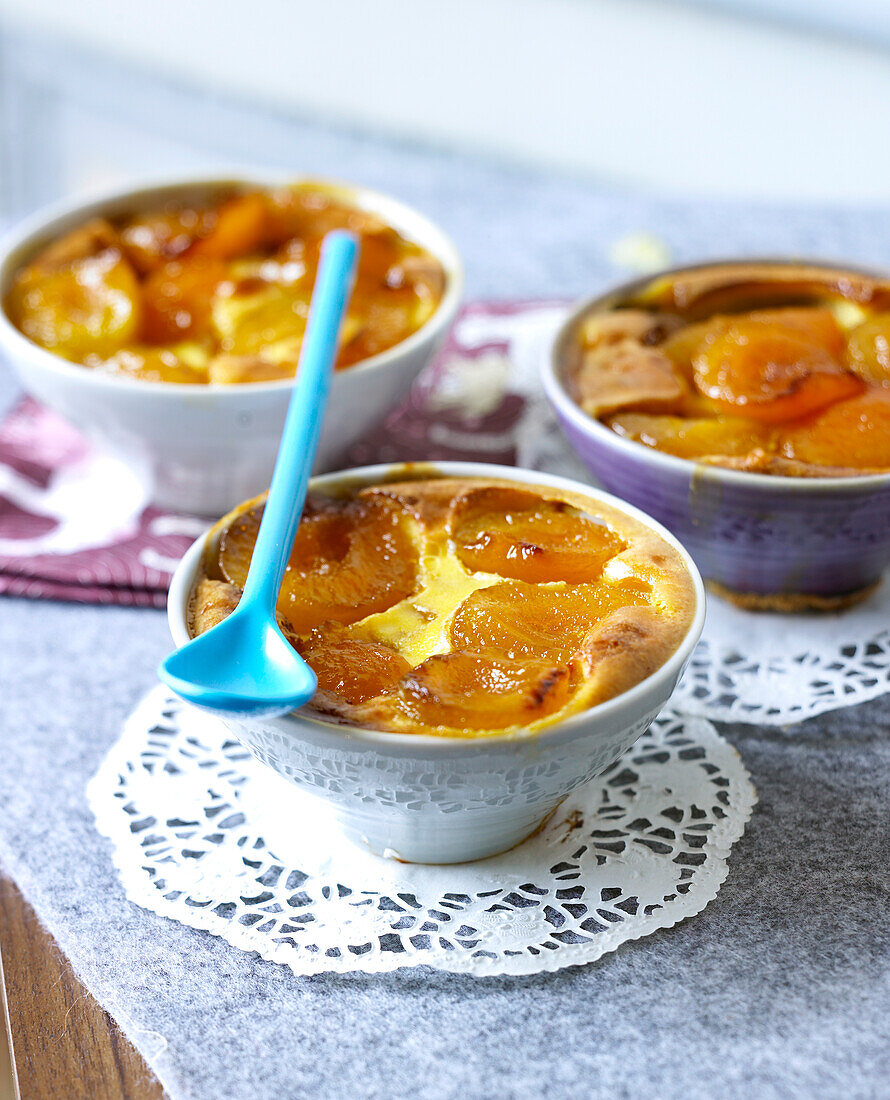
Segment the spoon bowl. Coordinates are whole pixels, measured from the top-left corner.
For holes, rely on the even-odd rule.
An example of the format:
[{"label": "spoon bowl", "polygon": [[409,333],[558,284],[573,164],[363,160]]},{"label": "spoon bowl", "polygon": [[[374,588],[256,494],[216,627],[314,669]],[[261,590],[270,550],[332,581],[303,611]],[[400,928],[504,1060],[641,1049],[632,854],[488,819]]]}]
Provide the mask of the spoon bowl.
[{"label": "spoon bowl", "polygon": [[238,609],[216,626],[171,655],[165,663],[164,678],[169,687],[194,704],[216,714],[258,718],[284,715],[308,702],[316,690],[316,676],[283,635],[275,622],[248,606],[243,612]]}]

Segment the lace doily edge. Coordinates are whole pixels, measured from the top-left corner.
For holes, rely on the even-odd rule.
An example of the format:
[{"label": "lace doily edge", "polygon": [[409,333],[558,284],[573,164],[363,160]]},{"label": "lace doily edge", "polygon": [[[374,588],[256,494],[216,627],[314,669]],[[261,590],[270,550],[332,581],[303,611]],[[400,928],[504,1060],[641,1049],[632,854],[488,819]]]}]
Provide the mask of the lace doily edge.
[{"label": "lace doily edge", "polygon": [[869,703],[890,694],[890,675],[887,682],[882,682],[857,693],[855,700],[845,701],[834,698],[814,702],[797,712],[786,711],[774,714],[749,713],[742,708],[742,713],[737,709],[696,699],[691,692],[680,692],[671,701],[678,713],[715,722],[762,727],[777,730],[793,727],[810,720]]},{"label": "lace doily edge", "polygon": [[[150,692],[126,721],[124,730],[89,783],[85,792],[99,832],[111,843],[111,857],[128,900],[142,908],[189,928],[205,931],[233,946],[289,969],[297,976],[355,973],[378,974],[425,966],[448,973],[470,974],[475,977],[504,976],[527,976],[590,964],[623,945],[669,928],[701,913],[715,899],[727,877],[732,846],[741,838],[758,802],[757,790],[738,751],[712,728],[703,731],[719,761],[730,774],[730,800],[735,812],[713,830],[706,843],[708,874],[696,876],[683,898],[682,911],[666,910],[637,920],[630,931],[622,924],[602,932],[591,943],[563,945],[546,955],[524,956],[491,959],[462,956],[450,966],[448,958],[429,959],[409,951],[387,955],[340,957],[305,955],[296,960],[286,956],[294,950],[283,945],[264,950],[251,939],[249,929],[233,925],[209,910],[195,908],[186,922],[175,911],[176,902],[165,902],[139,865],[133,863],[116,839],[120,834],[120,813],[108,795],[128,758],[127,745],[131,730],[138,729],[140,713],[149,711],[155,694]],[[692,721],[709,719],[691,714]]]}]

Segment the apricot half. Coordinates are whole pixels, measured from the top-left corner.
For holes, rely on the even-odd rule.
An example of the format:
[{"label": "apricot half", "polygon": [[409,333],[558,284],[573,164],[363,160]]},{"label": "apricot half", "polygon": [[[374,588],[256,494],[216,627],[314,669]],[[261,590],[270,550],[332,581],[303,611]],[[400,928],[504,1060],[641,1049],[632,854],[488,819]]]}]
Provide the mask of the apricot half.
[{"label": "apricot half", "polygon": [[379,642],[350,639],[334,642],[320,642],[303,651],[304,657],[317,676],[319,691],[352,706],[392,691],[412,667],[396,649]]},{"label": "apricot half", "polygon": [[847,353],[850,368],[865,382],[890,388],[890,313],[881,313],[864,322],[852,331],[848,340]]},{"label": "apricot half", "polygon": [[735,320],[695,355],[693,363],[696,386],[718,409],[769,423],[776,423],[806,416],[832,403],[853,395],[861,389],[861,382],[846,372],[825,347],[794,327],[781,323],[748,317]]},{"label": "apricot half", "polygon": [[693,459],[708,456],[742,457],[756,450],[768,450],[771,445],[771,430],[758,422],[737,417],[689,418],[627,413],[617,415],[608,422],[608,426],[620,436],[682,458]]},{"label": "apricot half", "polygon": [[22,274],[13,287],[8,304],[11,319],[27,337],[56,354],[75,359],[91,354],[102,356],[110,354],[135,337],[140,319],[139,287],[133,269],[117,249],[107,248],[96,255],[85,256],[51,270],[36,266]]},{"label": "apricot half", "polygon": [[195,242],[190,249],[190,255],[217,260],[230,260],[253,252],[265,245],[269,234],[269,207],[267,197],[258,191],[237,196],[222,204],[217,210],[213,226],[209,233]]},{"label": "apricot half", "polygon": [[401,708],[412,721],[428,727],[444,726],[459,729],[504,729],[516,726],[527,726],[563,708],[568,702],[576,688],[577,677],[571,669],[540,660],[513,661],[505,657],[490,657],[457,652],[432,657],[406,675],[401,682],[399,693]]},{"label": "apricot half", "polygon": [[471,492],[459,502],[450,525],[457,556],[469,571],[493,573],[509,578],[531,582],[546,581],[591,582],[599,577],[607,561],[626,547],[620,537],[602,522],[586,517],[562,501],[547,500],[534,493],[512,488],[491,487]]},{"label": "apricot half", "polygon": [[786,457],[810,464],[828,467],[859,469],[885,469],[890,467],[890,391],[871,391],[838,403],[801,425],[785,432],[782,438],[782,450]]},{"label": "apricot half", "polygon": [[[831,310],[823,307],[784,307],[768,310],[757,310],[746,315],[745,319],[763,325],[769,325],[803,337],[826,351],[836,361],[843,356],[845,344],[844,334]],[[672,334],[660,345],[661,349],[688,380],[693,380],[693,364],[696,357],[741,320],[730,313],[687,325]]]},{"label": "apricot half", "polygon": [[172,261],[155,270],[143,284],[144,313],[141,333],[147,342],[155,344],[175,343],[184,339],[200,337],[208,332],[211,317],[212,299],[220,285],[226,278],[226,267],[217,260],[195,258],[190,260]]},{"label": "apricot half", "polygon": [[542,586],[515,581],[495,585],[478,590],[462,602],[452,619],[450,637],[453,649],[480,655],[495,652],[517,660],[536,658],[557,664],[565,664],[580,652],[584,638],[597,623],[617,608],[645,602],[646,584],[637,581],[637,587],[602,583],[565,586]]},{"label": "apricot half", "polygon": [[[416,586],[418,555],[403,514],[394,501],[379,498],[351,501],[345,508],[322,504],[308,505],[302,517],[278,600],[278,613],[298,638],[327,623],[351,624],[390,607],[413,593]],[[218,565],[223,577],[240,588],[244,586],[262,514],[260,505],[238,516],[219,536]]]},{"label": "apricot half", "polygon": [[145,275],[170,261],[178,258],[190,248],[195,241],[210,231],[216,220],[214,211],[184,206],[178,206],[156,211],[151,211],[132,217],[120,231],[120,237],[127,256],[139,273]]}]

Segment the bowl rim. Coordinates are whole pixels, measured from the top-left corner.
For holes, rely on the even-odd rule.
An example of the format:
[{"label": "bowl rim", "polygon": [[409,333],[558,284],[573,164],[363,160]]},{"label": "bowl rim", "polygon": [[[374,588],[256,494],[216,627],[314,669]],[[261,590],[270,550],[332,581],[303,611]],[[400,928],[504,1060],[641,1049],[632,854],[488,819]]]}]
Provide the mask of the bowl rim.
[{"label": "bowl rim", "polygon": [[[679,675],[701,636],[706,613],[706,598],[703,580],[690,554],[678,539],[657,521],[636,507],[604,491],[571,479],[523,468],[484,463],[451,461],[420,463],[395,463],[378,464],[327,473],[311,479],[310,488],[343,482],[372,484],[376,481],[391,479],[396,471],[404,471],[406,477],[422,472],[455,477],[498,477],[580,493],[607,504],[639,521],[660,536],[679,553],[693,584],[695,607],[689,627],[676,649],[665,662],[628,690],[531,734],[516,732],[477,737],[405,733],[338,724],[299,713],[299,721],[307,722],[347,741],[359,741],[367,745],[435,748],[443,752],[462,749],[468,752],[482,751],[495,746],[545,744],[550,740],[570,735],[589,721],[591,716],[607,717],[632,704],[652,688],[653,683]],[[174,573],[168,593],[167,610],[168,624],[176,646],[188,640],[186,617],[187,602],[209,528],[187,550]],[[275,722],[288,723],[292,716],[286,715]]]},{"label": "bowl rim", "polygon": [[668,276],[715,267],[759,265],[782,267],[805,265],[872,276],[883,276],[877,269],[802,257],[761,257],[753,256],[711,260],[662,269],[624,282],[596,295],[586,296],[572,305],[551,341],[548,353],[542,360],[540,375],[544,392],[555,411],[583,434],[598,437],[600,441],[614,447],[619,453],[667,471],[693,478],[727,482],[736,486],[782,493],[846,493],[890,487],[890,472],[834,477],[796,477],[784,474],[764,474],[699,463],[694,460],[668,454],[635,441],[623,438],[583,410],[569,394],[564,376],[563,350],[581,318],[594,309],[631,294],[657,280]]},{"label": "bowl rim", "polygon": [[389,349],[363,360],[338,373],[344,377],[383,368],[440,335],[451,324],[463,294],[465,277],[460,254],[450,237],[427,216],[399,199],[363,185],[316,175],[296,175],[284,172],[248,170],[195,175],[147,177],[130,185],[96,189],[45,206],[0,235],[0,345],[12,356],[38,356],[44,369],[69,379],[78,379],[89,385],[132,392],[134,383],[150,394],[251,394],[290,390],[292,378],[246,383],[179,383],[141,380],[93,371],[81,364],[65,360],[32,341],[13,324],[6,311],[5,300],[15,274],[28,259],[31,253],[57,233],[76,227],[79,221],[101,214],[104,207],[149,203],[154,196],[171,197],[194,190],[318,184],[353,200],[359,208],[379,213],[391,224],[402,220],[421,229],[417,234],[406,231],[409,240],[429,250],[442,265],[446,280],[445,290],[433,314],[415,332]]}]

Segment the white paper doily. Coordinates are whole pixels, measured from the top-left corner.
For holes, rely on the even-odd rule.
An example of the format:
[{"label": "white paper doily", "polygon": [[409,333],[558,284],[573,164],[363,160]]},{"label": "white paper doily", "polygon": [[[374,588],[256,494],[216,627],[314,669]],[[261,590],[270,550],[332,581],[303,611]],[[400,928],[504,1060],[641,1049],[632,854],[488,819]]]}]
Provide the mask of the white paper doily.
[{"label": "white paper doily", "polygon": [[886,579],[869,599],[845,612],[815,615],[769,614],[745,612],[716,597],[710,597],[703,635],[672,702],[684,712],[706,715],[717,720],[784,725],[875,698],[890,690],[890,584]]},{"label": "white paper doily", "polygon": [[[704,634],[673,700],[683,712],[703,715],[715,720],[785,725],[875,698],[890,690],[890,582],[886,581],[868,600],[842,613],[817,615],[747,613],[711,596]],[[565,306],[531,305],[514,310],[473,308],[459,321],[454,332],[456,352],[448,359],[435,398],[473,417],[497,405],[507,391],[522,394],[526,403],[524,414],[514,431],[518,465],[593,483],[592,476],[570,449],[540,389],[539,370],[555,331],[565,315]],[[491,348],[484,358],[461,358],[461,349]]]},{"label": "white paper doily", "polygon": [[590,962],[626,942],[670,926],[701,911],[716,895],[725,878],[730,847],[741,836],[757,798],[736,751],[703,719],[666,714],[604,775],[565,802],[542,831],[511,852],[479,862],[447,867],[408,865],[380,858],[341,837],[322,802],[298,790],[255,761],[216,719],[185,707],[159,686],[138,706],[87,791],[100,830],[114,843],[114,858],[128,896],[136,903],[305,974],[352,971],[379,972],[424,964],[454,972],[526,974]]}]

